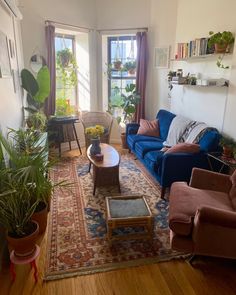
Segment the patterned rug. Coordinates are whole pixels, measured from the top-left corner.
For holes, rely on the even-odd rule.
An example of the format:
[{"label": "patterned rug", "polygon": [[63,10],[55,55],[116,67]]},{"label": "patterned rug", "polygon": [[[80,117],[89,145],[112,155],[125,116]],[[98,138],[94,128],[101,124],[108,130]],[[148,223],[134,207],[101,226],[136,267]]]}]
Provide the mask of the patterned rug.
[{"label": "patterned rug", "polygon": [[[168,202],[160,199],[160,187],[138,160],[135,160],[133,155],[124,153],[121,157],[120,172],[121,194],[126,195],[138,194],[145,195],[150,208],[155,217],[154,237],[153,243],[143,240],[132,240],[114,241],[111,246],[106,238],[105,203],[105,197],[118,195],[117,187],[109,187],[97,188],[95,197],[92,195],[93,191],[93,185],[92,176],[88,171],[88,159],[84,156],[65,159],[57,165],[50,176],[56,181],[64,179],[75,182],[75,186],[72,191],[56,191],[52,200],[51,213],[49,217],[47,255],[45,274],[45,280],[50,280],[68,277],[78,275],[82,275],[139,265],[158,262],[180,257],[180,253],[171,250],[169,242],[168,215]],[[133,229],[121,229],[117,234],[125,234]]]}]

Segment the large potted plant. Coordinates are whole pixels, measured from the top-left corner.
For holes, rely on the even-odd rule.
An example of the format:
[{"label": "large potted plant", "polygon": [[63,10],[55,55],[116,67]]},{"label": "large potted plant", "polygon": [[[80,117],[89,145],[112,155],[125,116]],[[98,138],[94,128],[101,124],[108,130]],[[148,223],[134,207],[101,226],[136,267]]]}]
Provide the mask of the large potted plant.
[{"label": "large potted plant", "polygon": [[[35,250],[35,245],[39,231],[39,227],[37,222],[31,220],[32,215],[39,201],[32,202],[31,195],[30,193],[32,184],[28,183],[26,175],[27,173],[27,167],[19,169],[15,167],[5,167],[1,166],[0,173],[0,217],[1,223],[7,231],[7,238],[9,245],[9,247],[15,251],[15,255],[20,256],[27,256],[32,254]],[[25,157],[18,157],[18,161],[25,162]],[[5,141],[4,137],[0,134],[1,143]],[[3,156],[1,153],[1,163],[3,160]]]},{"label": "large potted plant", "polygon": [[25,130],[21,129],[18,130],[10,129],[7,141],[4,137],[0,137],[0,141],[8,154],[11,166],[17,169],[20,169],[25,172],[25,182],[31,184],[28,188],[32,204],[37,203],[31,219],[37,221],[39,225],[39,233],[41,234],[46,230],[48,210],[50,205],[51,196],[56,186],[57,187],[65,187],[71,185],[65,181],[62,181],[55,183],[51,180],[48,174],[49,169],[54,165],[55,161],[48,159],[48,149],[44,137],[40,134],[30,129]]},{"label": "large potted plant", "polygon": [[135,84],[128,84],[125,89],[126,94],[121,94],[119,88],[116,88],[116,91],[114,96],[110,98],[109,111],[111,114],[120,113],[120,115],[117,115],[116,118],[120,128],[122,145],[123,148],[127,148],[126,139],[125,128],[126,130],[126,124],[134,121],[134,116],[136,111],[136,107],[137,105],[140,101],[140,95],[136,90],[136,88]]},{"label": "large potted plant", "polygon": [[33,75],[29,70],[25,69],[21,70],[22,87],[26,90],[27,94],[27,100],[28,106],[24,109],[30,113],[26,121],[29,128],[33,127],[32,128],[36,130],[43,131],[45,130],[46,122],[46,117],[44,113],[44,103],[46,99],[50,93],[50,74],[47,66],[44,66],[38,71],[36,79]]}]

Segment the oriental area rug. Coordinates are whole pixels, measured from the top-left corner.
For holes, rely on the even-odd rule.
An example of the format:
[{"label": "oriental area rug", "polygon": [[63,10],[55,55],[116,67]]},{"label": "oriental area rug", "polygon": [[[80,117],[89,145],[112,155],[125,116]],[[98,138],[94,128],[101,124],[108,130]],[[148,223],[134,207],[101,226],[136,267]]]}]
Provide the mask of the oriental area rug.
[{"label": "oriental area rug", "polygon": [[[182,257],[180,253],[171,250],[169,238],[168,217],[168,201],[160,199],[160,187],[139,161],[134,159],[132,154],[124,153],[121,155],[120,172],[121,195],[145,195],[148,204],[155,220],[154,229],[154,236],[152,244],[147,240],[126,240],[114,241],[111,245],[108,241],[106,235],[105,204],[105,197],[119,195],[117,187],[105,187],[97,188],[95,196],[93,196],[93,185],[92,174],[88,173],[89,164],[86,156],[82,156],[64,159],[58,164],[54,168],[51,172],[51,178],[56,182],[66,179],[74,184],[73,188],[69,190],[56,190],[53,197],[49,217],[47,251],[44,280],[50,280],[57,279],[79,275],[83,275],[123,268],[170,260],[174,258]],[[135,229],[123,229],[127,231]]]}]

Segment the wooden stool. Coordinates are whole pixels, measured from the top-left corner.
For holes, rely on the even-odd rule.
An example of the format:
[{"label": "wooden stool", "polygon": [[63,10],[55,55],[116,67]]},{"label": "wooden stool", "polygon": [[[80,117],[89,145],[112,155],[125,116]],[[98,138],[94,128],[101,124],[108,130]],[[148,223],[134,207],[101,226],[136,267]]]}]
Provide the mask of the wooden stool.
[{"label": "wooden stool", "polygon": [[36,284],[38,280],[37,274],[38,274],[37,266],[35,261],[36,259],[39,255],[40,251],[40,247],[37,245],[36,244],[36,249],[33,255],[25,257],[19,257],[15,255],[14,251],[15,250],[11,251],[10,258],[11,263],[10,266],[10,270],[12,278],[13,283],[14,282],[16,277],[15,267],[15,263],[17,265],[29,264],[29,262],[31,266],[31,270],[33,267],[34,271],[34,277]]},{"label": "wooden stool", "polygon": [[[138,239],[153,239],[153,229],[154,219],[144,196],[121,196],[117,197],[106,197],[106,209],[107,232],[107,236],[109,240],[122,239],[131,239],[129,238]],[[125,234],[127,235],[112,235],[112,231],[117,228],[121,228],[124,227],[144,227],[144,232]]]}]

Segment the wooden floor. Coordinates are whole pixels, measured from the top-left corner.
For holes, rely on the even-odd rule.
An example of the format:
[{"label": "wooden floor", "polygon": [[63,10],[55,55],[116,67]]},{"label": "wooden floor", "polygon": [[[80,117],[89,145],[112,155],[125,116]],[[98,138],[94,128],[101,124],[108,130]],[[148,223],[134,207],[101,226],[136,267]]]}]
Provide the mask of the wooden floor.
[{"label": "wooden floor", "polygon": [[37,295],[41,294],[60,295],[122,295],[131,294],[148,295],[169,294],[178,295],[183,294],[190,295],[194,294],[198,295],[230,295],[236,294],[236,262],[218,259],[202,258],[197,258],[193,266],[182,260],[174,260],[141,267],[135,267],[121,270],[71,278],[47,282],[43,282],[43,272],[45,259],[46,235],[41,244],[41,254],[37,261],[39,272],[39,281],[35,285],[30,266],[16,266],[17,275],[16,280],[12,285],[8,267],[0,273],[0,295],[5,295],[9,294],[14,295]]}]

